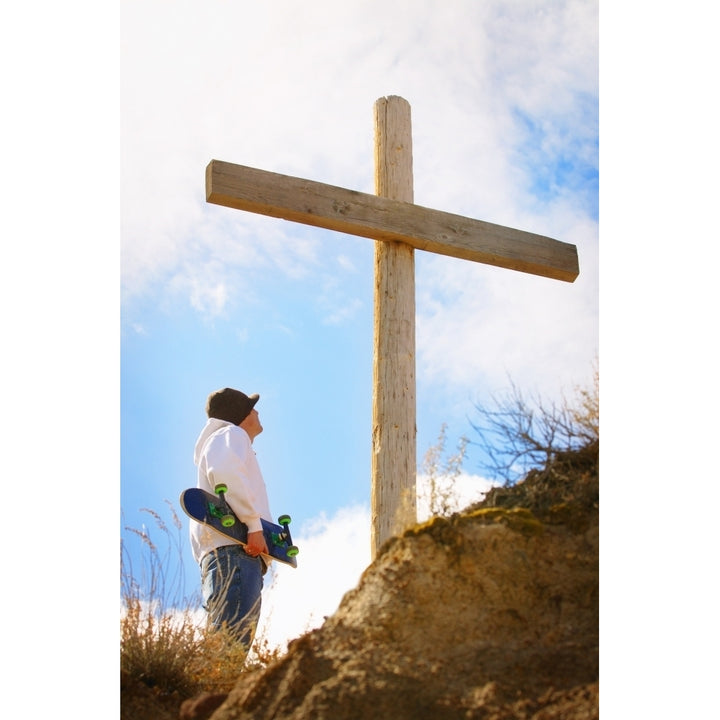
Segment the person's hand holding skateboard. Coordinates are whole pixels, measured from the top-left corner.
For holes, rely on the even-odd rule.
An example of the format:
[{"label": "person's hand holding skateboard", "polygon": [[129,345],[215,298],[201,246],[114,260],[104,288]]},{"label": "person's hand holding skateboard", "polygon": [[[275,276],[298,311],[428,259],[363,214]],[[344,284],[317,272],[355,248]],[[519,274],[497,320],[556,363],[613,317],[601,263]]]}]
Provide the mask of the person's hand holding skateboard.
[{"label": "person's hand holding skateboard", "polygon": [[260,554],[268,555],[269,551],[262,531],[257,531],[248,533],[247,544],[245,550],[247,554],[253,557],[257,557]]}]

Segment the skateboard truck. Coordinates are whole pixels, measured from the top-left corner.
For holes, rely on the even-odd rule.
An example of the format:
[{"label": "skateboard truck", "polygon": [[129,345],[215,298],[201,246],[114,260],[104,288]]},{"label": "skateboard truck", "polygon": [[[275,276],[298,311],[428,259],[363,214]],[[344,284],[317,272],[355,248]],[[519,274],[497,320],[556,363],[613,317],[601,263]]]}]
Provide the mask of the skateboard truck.
[{"label": "skateboard truck", "polygon": [[[224,496],[227,491],[227,485],[223,484],[217,484],[214,489],[219,498],[221,505],[218,506],[210,502],[208,504],[208,510],[211,515],[220,519],[223,527],[232,527],[235,523],[235,517]],[[283,530],[281,533],[271,532],[271,538],[274,545],[285,550],[285,554],[289,557],[293,557],[297,556],[300,549],[293,545],[289,525],[292,518],[288,515],[281,515],[278,519],[278,524],[282,526]]]},{"label": "skateboard truck", "polygon": [[272,533],[272,539],[274,544],[280,547],[287,546],[286,555],[289,557],[293,557],[298,555],[300,549],[293,545],[289,527],[292,518],[288,515],[281,515],[278,519],[278,524],[283,527],[283,533]]},{"label": "skateboard truck", "polygon": [[223,527],[232,527],[235,523],[235,518],[225,499],[224,495],[227,490],[227,486],[224,484],[217,484],[214,489],[215,492],[218,496],[221,504],[220,508],[211,502],[208,503],[208,510],[211,515],[220,519]]}]

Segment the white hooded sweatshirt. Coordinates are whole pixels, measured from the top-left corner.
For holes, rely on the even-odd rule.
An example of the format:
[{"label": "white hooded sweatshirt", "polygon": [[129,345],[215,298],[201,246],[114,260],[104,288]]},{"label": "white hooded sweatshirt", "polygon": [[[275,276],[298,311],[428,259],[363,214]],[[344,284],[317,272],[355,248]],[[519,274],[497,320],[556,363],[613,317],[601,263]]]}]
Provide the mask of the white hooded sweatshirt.
[{"label": "white hooded sweatshirt", "polygon": [[[267,491],[249,435],[243,428],[223,420],[209,418],[196,443],[194,454],[194,461],[198,468],[197,487],[213,493],[216,485],[223,483],[228,487],[224,497],[239,519],[248,526],[248,533],[262,530],[260,518],[271,520]],[[194,558],[199,563],[208,551],[233,543],[210,527],[190,520],[190,541]]]}]

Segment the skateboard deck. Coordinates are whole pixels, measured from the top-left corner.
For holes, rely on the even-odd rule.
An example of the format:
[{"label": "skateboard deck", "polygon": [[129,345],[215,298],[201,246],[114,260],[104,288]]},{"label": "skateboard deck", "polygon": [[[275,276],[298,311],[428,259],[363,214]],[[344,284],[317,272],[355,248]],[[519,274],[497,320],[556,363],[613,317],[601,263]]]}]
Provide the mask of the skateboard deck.
[{"label": "skateboard deck", "polygon": [[[235,516],[224,497],[226,486],[217,486],[215,495],[199,488],[185,489],[180,496],[180,503],[183,510],[189,517],[212,528],[234,542],[244,546],[247,545],[248,527]],[[278,525],[261,518],[262,528],[269,553],[268,557],[297,568],[296,556],[299,552],[297,547],[293,545],[289,529],[290,517],[284,514],[278,518]]]}]

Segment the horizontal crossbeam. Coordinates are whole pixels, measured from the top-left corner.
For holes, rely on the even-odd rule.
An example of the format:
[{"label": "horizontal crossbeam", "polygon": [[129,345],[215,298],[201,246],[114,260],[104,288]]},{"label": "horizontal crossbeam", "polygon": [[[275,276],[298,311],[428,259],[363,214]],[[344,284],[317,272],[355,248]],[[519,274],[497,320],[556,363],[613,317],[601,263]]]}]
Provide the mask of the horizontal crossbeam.
[{"label": "horizontal crossbeam", "polygon": [[321,183],[212,159],[206,170],[206,200],[211,203],[377,240],[403,242],[417,249],[573,283],[579,273],[577,246],[536,234],[416,205]]}]

